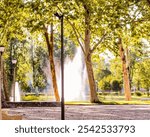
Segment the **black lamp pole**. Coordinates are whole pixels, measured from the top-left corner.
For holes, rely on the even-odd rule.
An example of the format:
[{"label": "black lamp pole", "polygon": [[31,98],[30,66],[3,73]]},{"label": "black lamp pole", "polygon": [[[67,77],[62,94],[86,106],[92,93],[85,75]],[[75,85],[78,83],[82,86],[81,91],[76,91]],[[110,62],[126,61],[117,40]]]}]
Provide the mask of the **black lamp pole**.
[{"label": "black lamp pole", "polygon": [[64,43],[63,39],[64,35],[63,37],[64,33],[63,28],[63,15],[64,14],[60,15],[57,13],[53,14],[58,17],[60,19],[61,23],[61,120],[65,120],[65,111],[64,96]]}]

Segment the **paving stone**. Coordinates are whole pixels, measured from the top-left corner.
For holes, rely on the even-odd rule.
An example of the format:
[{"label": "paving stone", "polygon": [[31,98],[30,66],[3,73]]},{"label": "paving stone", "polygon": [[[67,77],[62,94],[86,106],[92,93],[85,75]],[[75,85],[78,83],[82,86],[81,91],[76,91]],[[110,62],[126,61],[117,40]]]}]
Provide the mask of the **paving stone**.
[{"label": "paving stone", "polygon": [[[150,105],[86,105],[66,105],[65,108],[65,116],[67,120],[150,120]],[[61,111],[60,107],[21,107],[17,108],[8,108],[3,110],[7,110],[9,114],[19,114],[23,115],[23,119],[30,120],[60,120],[60,111]]]}]

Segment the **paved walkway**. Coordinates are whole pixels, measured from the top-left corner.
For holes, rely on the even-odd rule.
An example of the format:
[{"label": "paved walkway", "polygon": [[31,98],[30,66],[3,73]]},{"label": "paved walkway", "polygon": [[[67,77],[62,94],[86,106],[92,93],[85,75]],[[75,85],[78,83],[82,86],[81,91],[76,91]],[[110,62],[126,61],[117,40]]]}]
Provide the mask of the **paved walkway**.
[{"label": "paved walkway", "polygon": [[[65,108],[65,116],[67,120],[150,120],[150,105],[66,105]],[[28,120],[59,120],[60,118],[60,107],[35,107],[33,108],[29,107],[25,107],[23,108],[16,108],[8,109],[8,113],[13,114],[19,114],[23,115],[23,119]]]}]

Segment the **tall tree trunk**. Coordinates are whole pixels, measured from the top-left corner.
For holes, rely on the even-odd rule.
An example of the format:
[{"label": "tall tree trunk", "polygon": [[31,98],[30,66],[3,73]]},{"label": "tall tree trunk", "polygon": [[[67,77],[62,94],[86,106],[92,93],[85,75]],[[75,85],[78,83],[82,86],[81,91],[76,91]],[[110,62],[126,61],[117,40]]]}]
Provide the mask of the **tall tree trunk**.
[{"label": "tall tree trunk", "polygon": [[91,54],[89,54],[86,58],[86,65],[88,77],[89,84],[90,90],[90,99],[91,103],[94,103],[99,102],[96,92],[96,88],[94,76],[92,64],[91,59]]},{"label": "tall tree trunk", "polygon": [[132,77],[131,73],[132,75],[131,65],[131,61],[129,51],[127,47],[126,46],[125,53],[126,57],[125,55],[126,59],[126,67],[128,70],[128,74],[129,78],[130,90],[132,86]]},{"label": "tall tree trunk", "polygon": [[85,53],[85,59],[87,71],[89,83],[90,91],[90,100],[92,103],[99,102],[96,92],[96,88],[94,76],[92,64],[91,58],[90,47],[90,36],[91,38],[90,31],[90,14],[86,6],[87,5],[84,5],[85,13],[85,37],[84,43]]},{"label": "tall tree trunk", "polygon": [[3,65],[3,82],[4,92],[5,100],[8,101],[9,101],[9,96],[8,87],[7,74],[6,75],[4,64]]},{"label": "tall tree trunk", "polygon": [[129,71],[127,65],[128,67],[127,63],[127,59],[125,53],[125,51],[122,44],[122,40],[123,39],[119,38],[119,43],[118,41],[119,46],[120,56],[122,61],[122,65],[123,77],[124,87],[125,97],[127,101],[130,101],[131,99],[131,95],[130,82],[129,75]]},{"label": "tall tree trunk", "polygon": [[[2,57],[1,57],[1,59],[0,59],[0,79],[2,79],[0,80],[1,83],[0,83],[1,93],[0,94],[1,99],[0,100],[1,101],[1,107],[5,106],[6,103],[5,96],[4,96],[4,92],[3,91],[4,91],[4,88],[3,88],[3,60]],[[0,56],[2,56],[2,55],[0,55]],[[1,54],[1,53],[0,53]]]},{"label": "tall tree trunk", "polygon": [[60,102],[60,98],[58,90],[57,82],[56,75],[55,67],[53,55],[53,46],[54,48],[53,39],[53,23],[51,23],[51,33],[50,38],[49,40],[49,36],[46,28],[45,32],[45,36],[48,49],[49,55],[50,65],[52,77],[53,87],[56,100],[56,101]]}]

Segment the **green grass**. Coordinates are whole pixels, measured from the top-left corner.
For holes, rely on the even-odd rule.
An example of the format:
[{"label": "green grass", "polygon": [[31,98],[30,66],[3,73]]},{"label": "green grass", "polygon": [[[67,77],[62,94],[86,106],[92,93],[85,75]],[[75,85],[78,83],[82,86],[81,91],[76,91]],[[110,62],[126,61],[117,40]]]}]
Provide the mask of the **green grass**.
[{"label": "green grass", "polygon": [[90,101],[68,101],[64,103],[67,105],[88,105],[95,104],[90,102]]},{"label": "green grass", "polygon": [[[130,101],[125,101],[125,97],[123,95],[119,96],[115,95],[117,96],[112,95],[114,96],[110,95],[104,96],[103,95],[99,95],[99,100],[103,103],[101,104],[105,104],[112,105],[110,104],[115,105],[124,105],[129,104],[133,105],[144,104],[150,104],[150,97],[146,96],[148,95],[143,95],[139,97],[139,96],[132,95],[134,96],[132,96],[132,100]],[[145,97],[147,100],[144,100]]]},{"label": "green grass", "polygon": [[102,101],[102,104],[107,105],[150,105],[150,101]]},{"label": "green grass", "polygon": [[22,96],[22,101],[50,101],[51,99],[51,97],[50,96],[38,95],[40,96],[33,95],[30,95],[26,96]]},{"label": "green grass", "polygon": [[[148,95],[137,96],[133,95],[132,97],[132,101],[125,101],[125,99],[124,95],[109,95],[103,96],[105,95],[99,95],[98,98],[99,96],[99,100],[103,103],[101,104],[108,105],[127,105],[127,104],[131,105],[150,104],[150,97],[146,96]],[[54,99],[54,97],[50,96],[38,95],[40,96],[32,95],[26,95],[28,96],[23,96],[22,99],[24,101],[35,101],[33,102],[40,101],[50,101]],[[90,101],[67,101],[69,102],[65,102],[65,104],[76,105],[90,105],[95,103],[90,103]],[[148,100],[144,100],[145,97]]]}]

